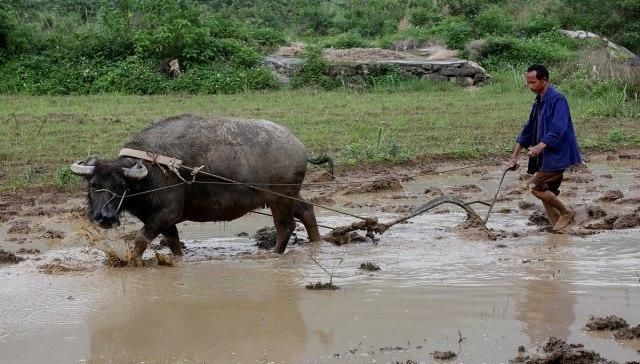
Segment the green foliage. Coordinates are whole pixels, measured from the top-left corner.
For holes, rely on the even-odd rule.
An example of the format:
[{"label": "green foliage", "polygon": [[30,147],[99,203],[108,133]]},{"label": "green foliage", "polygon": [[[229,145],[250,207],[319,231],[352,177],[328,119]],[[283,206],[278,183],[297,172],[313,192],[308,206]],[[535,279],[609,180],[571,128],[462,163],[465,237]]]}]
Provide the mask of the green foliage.
[{"label": "green foliage", "polygon": [[536,13],[523,25],[519,27],[521,32],[528,36],[534,36],[543,33],[547,33],[557,29],[560,27],[560,23],[558,19],[551,14],[544,14]]},{"label": "green foliage", "polygon": [[305,57],[302,64],[294,76],[291,80],[291,85],[293,88],[310,87],[319,87],[325,89],[332,89],[338,86],[338,82],[327,75],[328,71],[328,66],[322,55],[322,49],[315,46],[307,46]]},{"label": "green foliage", "polygon": [[81,179],[80,177],[74,174],[69,166],[63,166],[56,171],[55,176],[55,181],[56,185],[60,186],[60,187],[72,184],[77,184]]},{"label": "green foliage", "polygon": [[147,95],[165,93],[168,89],[168,82],[165,77],[153,69],[153,64],[137,56],[133,56],[111,67],[99,77],[95,81],[92,86],[93,93],[108,92],[116,92]]},{"label": "green foliage", "polygon": [[327,38],[322,41],[322,46],[326,48],[336,48],[340,49],[351,48],[366,48],[371,46],[371,41],[365,39],[358,33],[354,31],[348,31],[350,32],[343,33],[333,36]]},{"label": "green foliage", "polygon": [[625,139],[625,134],[624,130],[616,128],[607,133],[607,140],[612,143],[619,143]]},{"label": "green foliage", "polygon": [[511,36],[491,36],[486,39],[486,43],[482,48],[480,57],[477,60],[481,62],[486,67],[490,69],[494,69],[511,65],[532,64],[532,63],[553,64],[561,61],[570,59],[576,55],[570,41],[555,33],[546,33],[535,37],[529,38],[519,38]]},{"label": "green foliage", "polygon": [[437,26],[435,31],[448,47],[455,49],[463,49],[465,45],[470,41],[472,32],[471,26],[465,18],[459,17],[446,19]]},{"label": "green foliage", "polygon": [[279,85],[270,72],[262,68],[240,69],[199,66],[189,70],[179,78],[172,82],[171,91],[191,93],[210,94],[216,94],[220,93],[227,94],[242,91],[270,89],[276,89]]},{"label": "green foliage", "polygon": [[476,33],[482,36],[487,35],[495,35],[512,34],[515,29],[515,22],[507,12],[501,7],[497,5],[488,6],[477,14],[474,20]]},{"label": "green foliage", "polygon": [[381,127],[378,131],[377,138],[374,143],[362,144],[354,143],[346,146],[341,157],[350,165],[354,165],[360,162],[385,162],[402,163],[407,161],[417,154],[412,148],[401,143],[395,138],[383,139]]}]

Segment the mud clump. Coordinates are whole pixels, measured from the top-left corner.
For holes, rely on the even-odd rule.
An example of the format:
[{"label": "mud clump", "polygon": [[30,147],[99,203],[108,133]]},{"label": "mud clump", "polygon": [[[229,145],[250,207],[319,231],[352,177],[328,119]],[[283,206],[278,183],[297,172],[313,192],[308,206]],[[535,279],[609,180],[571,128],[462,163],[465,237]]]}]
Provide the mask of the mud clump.
[{"label": "mud clump", "polygon": [[620,159],[633,159],[637,160],[640,159],[640,154],[621,154],[617,157]]},{"label": "mud clump", "polygon": [[634,327],[629,327],[623,328],[614,332],[614,337],[618,339],[636,339],[640,338],[640,324]]},{"label": "mud clump", "polygon": [[323,170],[313,174],[309,180],[311,182],[327,182],[335,180],[335,179],[334,175],[327,171]]},{"label": "mud clump", "polygon": [[307,284],[304,288],[311,290],[338,290],[340,286],[337,286],[331,282],[324,283],[318,282],[317,283],[311,284]]},{"label": "mud clump", "polygon": [[599,198],[600,201],[608,202],[612,202],[619,199],[624,197],[623,193],[619,190],[608,190],[604,195]]},{"label": "mud clump", "polygon": [[113,251],[109,250],[110,251],[105,251],[106,256],[105,265],[109,267],[126,267],[127,265],[127,261],[122,259]]},{"label": "mud clump", "polygon": [[23,258],[15,255],[14,253],[10,252],[0,249],[0,264],[16,264],[23,260],[25,259]]},{"label": "mud clump", "polygon": [[25,248],[20,248],[17,252],[17,253],[22,254],[39,254],[43,253],[38,249],[32,248],[27,249]]},{"label": "mud clump", "polygon": [[533,353],[530,355],[524,355],[521,351],[518,357],[509,361],[509,363],[540,364],[550,364],[554,363],[561,364],[617,364],[604,358],[597,353],[593,351],[584,350],[584,345],[580,344],[569,344],[562,340],[554,337],[550,337],[542,349],[544,355],[540,355]]},{"label": "mud clump", "polygon": [[270,249],[275,247],[276,241],[276,229],[273,227],[268,227],[266,226],[257,230],[253,237],[256,241],[257,246],[262,249]]},{"label": "mud clump", "polygon": [[620,216],[613,224],[613,229],[625,229],[634,228],[640,225],[640,216],[636,213],[631,213]]},{"label": "mud clump", "polygon": [[525,201],[521,201],[518,203],[518,207],[522,210],[530,210],[534,208],[535,208],[536,205],[533,203]]},{"label": "mud clump", "polygon": [[406,204],[400,204],[402,205],[397,205],[383,206],[380,210],[380,211],[385,213],[402,214],[406,214],[411,212],[415,209],[414,206],[413,206]]},{"label": "mud clump", "polygon": [[531,225],[542,226],[546,226],[550,225],[550,223],[546,214],[541,211],[537,210],[532,213],[528,219],[530,224]]},{"label": "mud clump", "polygon": [[377,265],[371,262],[365,262],[367,263],[362,263],[359,268],[359,269],[369,271],[378,271],[382,269]]},{"label": "mud clump", "polygon": [[450,351],[435,351],[429,354],[435,359],[442,360],[450,360],[458,356],[454,353]]},{"label": "mud clump", "polygon": [[[378,181],[368,182],[348,189],[343,193],[346,195],[350,194],[371,193],[375,192],[392,190],[393,191],[397,191],[402,189],[402,187],[399,180],[395,179],[383,179]],[[358,183],[356,180],[354,183]]]},{"label": "mud clump", "polygon": [[450,189],[454,192],[464,193],[471,192],[481,192],[481,189],[477,186],[473,184],[466,184],[464,185],[454,186]]},{"label": "mud clump", "polygon": [[443,196],[443,192],[439,189],[435,187],[429,187],[425,189],[424,194],[425,194],[429,196],[436,197]]},{"label": "mud clump", "polygon": [[309,199],[308,201],[315,204],[323,205],[327,206],[331,206],[336,204],[336,201],[330,197],[326,196],[317,196]]},{"label": "mud clump", "polygon": [[614,315],[610,315],[605,317],[597,317],[591,316],[585,327],[588,331],[593,331],[616,330],[630,326],[625,320],[621,318]]},{"label": "mud clump", "polygon": [[587,214],[589,218],[596,219],[605,218],[603,217],[607,216],[607,211],[602,208],[602,207],[596,205],[592,205],[587,207]]},{"label": "mud clump", "polygon": [[64,232],[56,230],[51,229],[47,229],[44,233],[43,236],[43,238],[48,239],[63,239],[65,236]]},{"label": "mud clump", "polygon": [[26,221],[20,221],[18,222],[17,222],[8,229],[7,232],[9,234],[28,234],[32,232],[31,228]]}]

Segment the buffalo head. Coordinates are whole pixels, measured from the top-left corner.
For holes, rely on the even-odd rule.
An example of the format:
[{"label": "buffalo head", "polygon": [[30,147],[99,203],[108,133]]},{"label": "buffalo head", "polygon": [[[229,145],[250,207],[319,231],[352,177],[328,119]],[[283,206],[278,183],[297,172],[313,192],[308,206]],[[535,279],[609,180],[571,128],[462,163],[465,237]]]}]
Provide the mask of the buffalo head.
[{"label": "buffalo head", "polygon": [[128,158],[123,158],[110,161],[102,161],[94,157],[91,157],[84,162],[77,162],[70,166],[73,173],[84,176],[88,183],[89,193],[88,191],[89,213],[93,221],[103,228],[110,228],[119,225],[119,219],[126,194],[134,181],[140,180],[146,177],[148,170],[139,160]]}]

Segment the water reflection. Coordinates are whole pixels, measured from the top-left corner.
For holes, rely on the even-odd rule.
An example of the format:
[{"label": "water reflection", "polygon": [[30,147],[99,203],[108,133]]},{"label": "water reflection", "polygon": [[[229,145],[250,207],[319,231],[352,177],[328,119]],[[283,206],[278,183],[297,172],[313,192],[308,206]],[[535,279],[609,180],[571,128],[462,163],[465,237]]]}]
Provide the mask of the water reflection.
[{"label": "water reflection", "polygon": [[527,280],[523,281],[525,286],[522,294],[518,295],[515,318],[524,324],[523,331],[529,338],[532,344],[540,343],[550,336],[566,339],[570,334],[570,328],[575,320],[575,312],[576,298],[572,291],[572,285],[569,277],[571,273],[567,263],[572,258],[565,256],[571,252],[568,248],[571,243],[571,237],[566,234],[549,234],[540,248],[543,252],[544,262],[529,262],[526,271]]},{"label": "water reflection", "polygon": [[226,269],[209,269],[207,264],[188,266],[178,269],[156,269],[142,273],[138,271],[125,277],[118,294],[112,294],[100,303],[101,307],[95,317],[91,318],[92,326],[90,363],[131,362],[257,362],[281,361],[297,362],[306,348],[307,332],[298,307],[298,298],[293,286],[292,271],[284,270],[273,271],[270,266],[263,269],[231,267],[231,262]]}]

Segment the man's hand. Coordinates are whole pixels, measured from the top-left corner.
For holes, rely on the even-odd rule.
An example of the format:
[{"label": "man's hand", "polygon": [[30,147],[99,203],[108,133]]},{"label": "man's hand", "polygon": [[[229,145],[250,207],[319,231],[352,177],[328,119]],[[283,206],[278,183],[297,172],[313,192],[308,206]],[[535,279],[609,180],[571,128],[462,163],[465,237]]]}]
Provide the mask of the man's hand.
[{"label": "man's hand", "polygon": [[519,168],[518,157],[517,155],[510,157],[507,161],[507,163],[508,169],[514,171],[518,169]]},{"label": "man's hand", "polygon": [[532,147],[528,149],[528,154],[527,152],[528,157],[535,157],[539,155],[543,150],[546,146],[547,145],[541,142],[535,146]]}]

